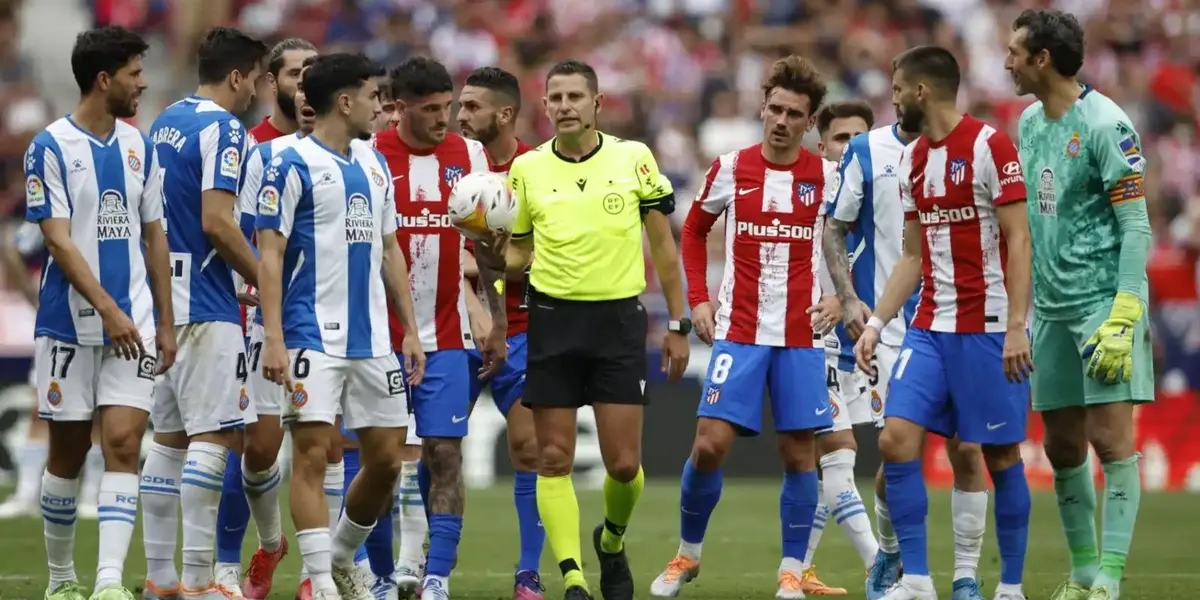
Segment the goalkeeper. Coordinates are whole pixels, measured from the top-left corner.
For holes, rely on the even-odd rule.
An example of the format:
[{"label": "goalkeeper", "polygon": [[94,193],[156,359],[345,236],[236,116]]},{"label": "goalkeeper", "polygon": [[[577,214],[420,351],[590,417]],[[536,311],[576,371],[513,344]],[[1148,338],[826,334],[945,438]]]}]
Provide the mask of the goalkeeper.
[{"label": "goalkeeper", "polygon": [[[1055,472],[1055,489],[1073,571],[1051,600],[1116,600],[1133,533],[1141,492],[1133,434],[1133,405],[1153,401],[1154,385],[1151,345],[1145,312],[1148,285],[1145,267],[1151,238],[1142,183],[1146,164],[1139,137],[1125,112],[1110,99],[1076,80],[1084,52],[1083,31],[1075,17],[1058,11],[1025,11],[1014,23],[1006,64],[1020,94],[1034,94],[1039,101],[1025,110],[1020,122],[1020,160],[1025,176],[1034,255],[1033,406],[1045,423],[1045,450]],[[1098,545],[1095,524],[1097,496],[1088,459],[1089,443],[1101,462],[1105,483],[1102,542]]]}]

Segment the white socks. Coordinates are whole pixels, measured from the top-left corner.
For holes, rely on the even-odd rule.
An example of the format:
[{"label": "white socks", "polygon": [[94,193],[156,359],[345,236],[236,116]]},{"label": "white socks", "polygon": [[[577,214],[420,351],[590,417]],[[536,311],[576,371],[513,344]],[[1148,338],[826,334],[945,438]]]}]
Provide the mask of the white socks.
[{"label": "white socks", "polygon": [[[819,544],[830,513],[829,505],[822,499],[819,503],[816,510],[811,530],[806,553],[803,563],[803,571],[812,567],[815,553]],[[824,482],[819,483],[819,498],[823,498]]]},{"label": "white socks", "polygon": [[965,492],[955,489],[952,494],[951,505],[955,550],[955,559],[954,580],[965,578],[976,578],[986,526],[988,503],[988,495],[987,491],[975,492]]},{"label": "white socks", "polygon": [[99,591],[109,587],[122,585],[123,571],[136,521],[139,487],[138,475],[131,473],[105,472],[102,476],[98,498],[99,530],[99,556],[95,590]]},{"label": "white socks", "polygon": [[354,556],[358,547],[365,542],[375,524],[363,525],[354,522],[347,516],[343,516],[338,523],[332,536],[331,551],[331,564],[340,567],[351,567],[354,563]]},{"label": "white socks", "polygon": [[77,581],[73,560],[78,479],[64,479],[45,472],[41,482],[41,509],[44,525],[44,533],[49,574],[49,589],[53,589],[63,583]]},{"label": "white socks", "polygon": [[[850,539],[864,564],[869,568],[873,562],[880,545],[875,540],[865,506],[855,484],[854,476],[855,450],[841,449],[825,455],[820,460],[823,477],[823,503],[828,506],[829,514],[841,527]],[[814,535],[816,532],[816,525],[814,521]],[[810,547],[814,544],[810,540]]]},{"label": "white socks", "polygon": [[344,500],[345,470],[343,461],[327,464],[323,484],[327,504],[329,528],[332,530],[337,524],[341,515],[342,505]]},{"label": "white socks", "polygon": [[311,581],[314,594],[321,590],[336,592],[336,588],[332,576],[331,539],[329,528],[314,528],[296,532],[297,544],[300,550],[303,569]]},{"label": "white socks", "polygon": [[19,470],[17,487],[14,494],[15,498],[31,503],[38,501],[45,468],[48,456],[48,442],[44,440],[27,441],[21,451],[18,468]]},{"label": "white socks", "polygon": [[242,476],[245,493],[251,513],[256,525],[260,548],[273,553],[280,547],[282,534],[279,500],[281,473],[277,462],[264,472],[251,472],[243,461]]},{"label": "white socks", "polygon": [[217,515],[228,451],[223,445],[206,442],[191,442],[188,447],[186,462],[183,472],[180,497],[183,515],[182,584],[185,590],[201,590],[207,588],[214,578],[213,565]]},{"label": "white socks", "polygon": [[899,553],[899,549],[898,540],[890,518],[890,512],[885,501],[876,494],[874,500],[875,508],[876,526],[878,530],[879,537],[878,541],[880,550],[890,554],[895,554]]},{"label": "white socks", "polygon": [[398,479],[398,493],[395,501],[400,510],[394,522],[399,531],[399,551],[397,564],[417,569],[425,560],[424,545],[428,531],[428,522],[418,484],[416,461],[404,461],[402,465],[401,473]]},{"label": "white socks", "polygon": [[150,441],[148,448],[148,455],[143,467],[140,490],[143,525],[143,538],[147,564],[147,579],[156,586],[165,589],[173,588],[178,582],[178,572],[174,563],[178,536],[178,519],[180,503],[180,486],[187,451],[167,447]]}]

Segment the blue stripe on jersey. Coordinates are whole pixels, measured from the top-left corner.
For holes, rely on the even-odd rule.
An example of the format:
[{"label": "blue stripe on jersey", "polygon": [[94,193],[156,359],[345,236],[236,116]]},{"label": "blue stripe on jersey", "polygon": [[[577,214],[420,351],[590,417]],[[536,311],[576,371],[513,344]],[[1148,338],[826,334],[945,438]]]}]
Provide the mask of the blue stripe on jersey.
[{"label": "blue stripe on jersey", "polygon": [[[860,299],[873,309],[876,304],[874,279],[876,260],[875,252],[876,234],[874,223],[875,216],[874,201],[874,178],[873,163],[869,144],[870,132],[865,132],[854,137],[849,143],[845,152],[858,161],[862,174],[862,200],[857,219],[852,229],[847,235],[847,248],[851,253],[862,247],[861,253],[854,257],[851,265],[851,277],[853,286]],[[854,367],[854,342],[847,333],[844,326],[840,324],[835,328],[840,344],[839,369],[851,371]]]},{"label": "blue stripe on jersey", "polygon": [[[380,277],[379,273],[371,273],[373,240],[347,240],[348,263],[347,320],[348,327],[346,357],[373,357],[370,297],[371,277]],[[370,229],[374,229],[370,185],[363,167],[357,163],[351,164],[338,160],[344,185],[346,201],[347,238],[351,236],[350,222],[357,215],[372,222]]]},{"label": "blue stripe on jersey", "polygon": [[[115,303],[127,314],[132,313],[132,302],[129,294],[130,284],[130,239],[115,234],[115,230],[128,225],[131,214],[136,214],[130,208],[131,201],[126,193],[125,178],[125,166],[120,144],[115,143],[102,147],[90,144],[100,202],[97,226],[97,239],[100,283],[110,294]],[[112,211],[112,215],[106,217],[113,222],[106,223],[105,211]],[[110,343],[109,337],[105,331],[104,344]],[[105,235],[106,228],[111,234]]]},{"label": "blue stripe on jersey", "polygon": [[[46,199],[44,205],[27,208],[26,219],[31,222],[39,222],[52,216],[53,201],[51,194],[60,191],[64,194],[70,213],[74,214],[74,205],[67,179],[67,168],[62,149],[52,133],[44,129],[35,136],[26,164],[28,172],[36,174],[42,180]],[[73,343],[79,340],[74,318],[55,318],[61,315],[70,315],[70,284],[61,268],[50,257],[47,249],[45,253],[47,257],[40,284],[39,305],[35,320],[35,335],[52,335],[64,342]],[[46,182],[45,156],[48,150],[57,164],[61,190],[53,190]]]},{"label": "blue stripe on jersey", "polygon": [[[284,321],[284,341],[288,348],[307,348],[324,353],[323,340],[316,315],[316,267],[315,211],[312,183],[306,165],[298,159],[284,161],[285,168],[278,180],[286,184],[292,172],[299,176],[303,182],[300,187],[302,192],[298,200],[284,258],[282,272],[284,296],[282,306],[282,313],[289,316]],[[281,156],[295,154],[295,150],[287,150]]]}]

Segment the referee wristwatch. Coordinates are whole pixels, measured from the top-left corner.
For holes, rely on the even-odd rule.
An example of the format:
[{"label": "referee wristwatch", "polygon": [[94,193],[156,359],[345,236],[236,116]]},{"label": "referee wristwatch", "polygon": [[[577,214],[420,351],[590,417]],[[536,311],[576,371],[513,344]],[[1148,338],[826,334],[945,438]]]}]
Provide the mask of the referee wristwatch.
[{"label": "referee wristwatch", "polygon": [[686,336],[692,331],[692,321],[688,318],[685,317],[678,320],[672,320],[668,321],[668,332],[675,333]]}]

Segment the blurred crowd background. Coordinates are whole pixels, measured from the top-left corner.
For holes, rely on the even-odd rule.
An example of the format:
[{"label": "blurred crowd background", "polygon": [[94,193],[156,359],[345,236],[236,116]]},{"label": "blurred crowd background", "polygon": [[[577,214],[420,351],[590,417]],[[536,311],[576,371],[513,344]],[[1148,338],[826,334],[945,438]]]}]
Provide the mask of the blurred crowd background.
[{"label": "blurred crowd background", "polygon": [[[601,120],[603,130],[649,143],[680,197],[677,224],[681,224],[705,168],[717,155],[761,140],[759,82],[765,68],[777,57],[796,52],[816,62],[830,80],[830,100],[861,98],[873,104],[878,124],[891,123],[890,61],[897,52],[916,44],[935,43],[955,49],[966,75],[960,103],[972,113],[1015,134],[1016,119],[1030,98],[1016,98],[1003,64],[1010,23],[1024,7],[1052,6],[1075,13],[1086,26],[1089,40],[1083,79],[1122,104],[1140,129],[1149,161],[1147,186],[1154,237],[1150,268],[1160,384],[1167,392],[1197,395],[1200,388],[1200,304],[1197,300],[1197,251],[1200,247],[1200,153],[1196,116],[1200,111],[1200,0],[632,0],[0,0],[0,215],[12,226],[24,216],[20,158],[32,134],[71,108],[78,97],[68,63],[73,36],[86,26],[120,24],[143,32],[154,44],[146,61],[150,87],[140,107],[140,121],[147,126],[163,106],[190,92],[194,84],[194,49],[205,28],[231,24],[270,40],[299,35],[327,49],[359,50],[390,66],[417,52],[437,56],[459,79],[476,66],[499,65],[519,75],[524,97],[520,136],[535,144],[551,135],[540,102],[547,66],[566,57],[583,59],[597,68],[605,98]],[[16,355],[32,349],[28,313],[12,306],[18,299],[10,294],[0,301],[0,354]],[[717,232],[712,235],[710,285],[719,282],[722,248]],[[651,271],[647,303],[655,313],[665,309]],[[269,94],[262,94],[263,103],[246,120],[251,123],[269,108]]]}]

